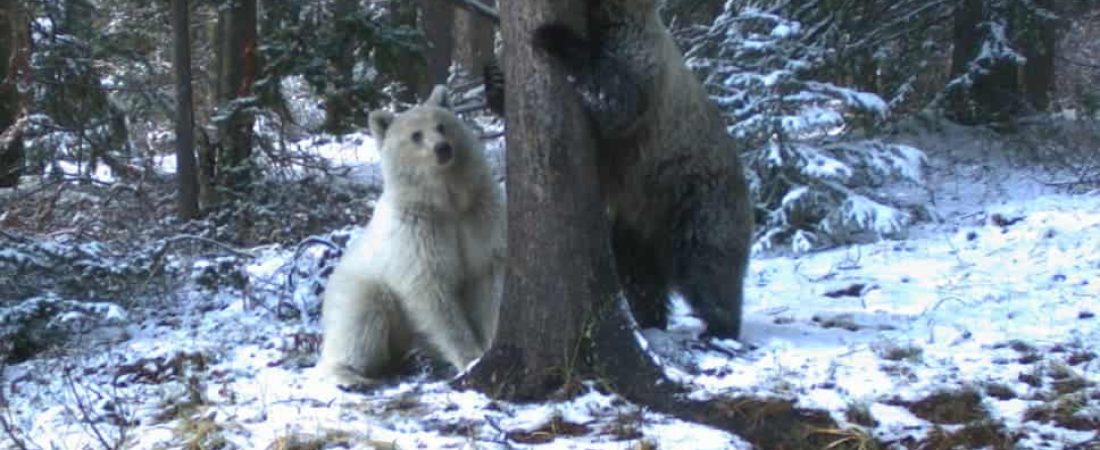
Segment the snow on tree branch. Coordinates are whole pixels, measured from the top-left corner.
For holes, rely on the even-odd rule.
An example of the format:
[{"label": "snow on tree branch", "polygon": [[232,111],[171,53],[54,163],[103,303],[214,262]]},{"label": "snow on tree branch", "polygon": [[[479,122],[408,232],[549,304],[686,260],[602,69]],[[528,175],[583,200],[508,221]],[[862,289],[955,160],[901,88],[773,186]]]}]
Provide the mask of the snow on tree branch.
[{"label": "snow on tree branch", "polygon": [[778,13],[779,9],[756,6],[737,8],[731,1],[710,27],[685,31],[688,64],[702,76],[707,88],[728,119],[730,133],[745,143],[744,154],[756,196],[758,215],[764,221],[759,246],[788,245],[796,251],[807,251],[822,246],[870,237],[893,237],[914,220],[914,215],[874,190],[893,180],[922,184],[925,155],[916,148],[855,136],[865,135],[889,115],[889,104],[878,95],[814,79],[814,71],[824,66],[832,50],[815,44],[809,36],[818,32]]}]

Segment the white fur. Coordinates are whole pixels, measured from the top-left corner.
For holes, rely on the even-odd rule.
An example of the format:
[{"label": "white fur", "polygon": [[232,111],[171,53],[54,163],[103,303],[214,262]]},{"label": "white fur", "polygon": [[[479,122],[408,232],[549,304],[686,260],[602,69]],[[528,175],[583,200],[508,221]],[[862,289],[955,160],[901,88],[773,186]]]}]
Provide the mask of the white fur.
[{"label": "white fur", "polygon": [[[503,282],[503,265],[506,228],[503,191],[492,179],[479,140],[453,114],[430,103],[394,117],[385,112],[371,118],[378,121],[375,133],[381,140],[385,187],[367,229],[353,241],[328,281],[323,308],[324,343],[318,368],[341,384],[368,384],[395,368],[415,348],[423,348],[462,371],[486,351],[495,335]],[[450,141],[456,157],[448,164],[437,164],[430,147],[441,141]],[[421,144],[413,144],[407,135],[419,130],[426,134]],[[446,136],[426,132],[443,122],[449,131]]]}]

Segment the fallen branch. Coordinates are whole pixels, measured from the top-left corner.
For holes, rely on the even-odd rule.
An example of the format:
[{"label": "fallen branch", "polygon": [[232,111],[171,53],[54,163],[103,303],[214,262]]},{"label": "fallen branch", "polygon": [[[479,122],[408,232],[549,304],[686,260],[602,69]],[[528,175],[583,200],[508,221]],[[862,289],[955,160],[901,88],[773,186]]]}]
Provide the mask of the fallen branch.
[{"label": "fallen branch", "polygon": [[5,153],[13,144],[15,142],[20,140],[28,123],[26,111],[25,110],[20,113],[20,117],[15,122],[15,123],[0,132],[0,154]]},{"label": "fallen branch", "polygon": [[1077,60],[1060,55],[1057,55],[1057,58],[1062,61],[1074,65],[1085,68],[1094,69],[1100,70],[1100,64],[1094,64],[1087,62]]},{"label": "fallen branch", "polygon": [[[26,439],[26,431],[18,428],[9,403],[3,393],[4,388],[0,388],[0,429],[9,440],[14,449],[21,450],[30,450],[30,446]],[[0,359],[0,373],[3,373],[3,359]]]},{"label": "fallen branch", "polygon": [[164,249],[167,249],[168,245],[173,243],[187,241],[195,241],[208,244],[219,248],[236,256],[251,258],[255,256],[248,251],[239,249],[232,246],[212,239],[194,235],[177,235],[163,241]]},{"label": "fallen branch", "polygon": [[470,102],[455,107],[452,109],[455,114],[463,114],[488,108],[487,104],[483,102]]},{"label": "fallen branch", "polygon": [[480,2],[480,0],[452,0],[456,5],[463,8],[478,14],[490,20],[495,24],[500,25],[500,16],[498,11],[494,8]]},{"label": "fallen branch", "polygon": [[306,250],[314,246],[320,245],[339,253],[344,250],[331,240],[315,236],[312,236],[305,239],[298,244],[294,255],[289,263],[291,266],[284,287],[287,291],[292,293],[297,287],[294,268],[297,267],[299,259],[303,256]]}]

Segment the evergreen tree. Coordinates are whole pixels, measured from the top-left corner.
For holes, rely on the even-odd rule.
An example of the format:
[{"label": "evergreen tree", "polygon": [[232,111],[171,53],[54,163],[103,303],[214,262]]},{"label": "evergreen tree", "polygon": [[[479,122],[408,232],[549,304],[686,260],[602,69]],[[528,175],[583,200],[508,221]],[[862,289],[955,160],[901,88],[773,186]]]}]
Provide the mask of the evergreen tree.
[{"label": "evergreen tree", "polygon": [[856,136],[885,118],[890,108],[878,95],[812,79],[827,63],[831,50],[813,43],[802,24],[770,10],[757,7],[738,7],[731,2],[710,27],[689,37],[689,65],[700,71],[713,98],[728,117],[730,133],[745,143],[745,155],[758,205],[758,216],[764,220],[761,245],[788,244],[801,251],[869,236],[889,236],[901,231],[914,217],[875,191],[885,181],[898,178],[920,183],[924,155],[917,149]]},{"label": "evergreen tree", "polygon": [[416,9],[407,2],[391,0],[375,1],[328,0],[308,3],[273,1],[266,5],[261,25],[264,44],[260,50],[265,63],[263,77],[256,85],[263,99],[275,98],[282,80],[299,77],[323,100],[326,117],[321,125],[329,131],[343,132],[352,123],[363,123],[368,111],[400,94],[399,81],[409,88],[415,88],[416,80],[410,80],[423,64],[419,56],[423,48],[423,39],[414,27]]},{"label": "evergreen tree", "polygon": [[34,52],[30,70],[34,74],[30,102],[34,113],[30,133],[35,137],[29,140],[29,163],[36,166],[56,163],[59,158],[72,160],[84,168],[82,176],[88,177],[98,163],[106,163],[117,173],[122,174],[128,171],[121,159],[130,155],[126,118],[122,110],[107,94],[109,87],[103,81],[110,81],[97,66],[97,49],[93,44],[99,37],[95,21],[98,17],[95,6],[87,0],[44,0],[39,3],[33,30]]},{"label": "evergreen tree", "polygon": [[936,104],[944,104],[949,118],[965,124],[1006,123],[1025,112],[1048,109],[1054,82],[1054,57],[1055,45],[1058,38],[1056,26],[1060,19],[1052,7],[1053,1],[1013,0],[961,0],[954,13],[953,36],[954,51],[952,56],[951,77]]}]

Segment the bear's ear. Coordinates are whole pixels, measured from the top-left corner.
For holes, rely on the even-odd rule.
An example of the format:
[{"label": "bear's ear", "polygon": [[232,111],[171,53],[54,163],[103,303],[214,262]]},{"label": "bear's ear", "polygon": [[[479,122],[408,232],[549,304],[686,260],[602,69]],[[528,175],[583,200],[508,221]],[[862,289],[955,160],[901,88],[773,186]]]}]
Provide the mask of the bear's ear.
[{"label": "bear's ear", "polygon": [[445,85],[436,85],[433,89],[430,96],[425,103],[426,105],[444,108],[448,108],[449,106],[448,91]]},{"label": "bear's ear", "polygon": [[384,137],[386,132],[392,123],[395,115],[391,112],[383,110],[377,110],[369,114],[369,124],[372,135],[378,140],[381,141]]}]

